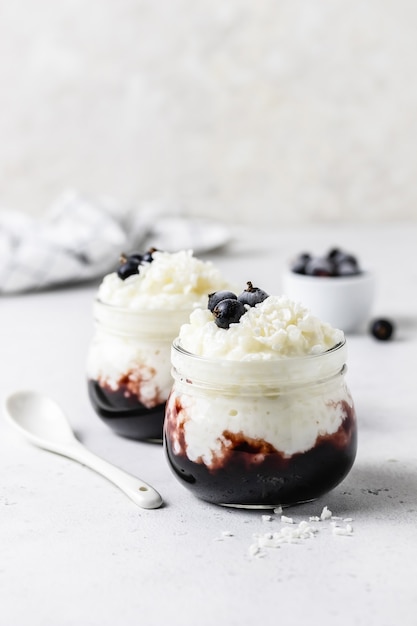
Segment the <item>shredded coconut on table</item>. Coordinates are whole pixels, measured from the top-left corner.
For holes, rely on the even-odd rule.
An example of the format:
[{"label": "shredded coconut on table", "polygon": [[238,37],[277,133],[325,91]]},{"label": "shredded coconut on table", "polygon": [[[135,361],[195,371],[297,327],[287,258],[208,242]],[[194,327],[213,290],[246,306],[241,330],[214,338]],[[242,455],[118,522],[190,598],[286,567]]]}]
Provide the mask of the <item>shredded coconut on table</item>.
[{"label": "shredded coconut on table", "polygon": [[343,527],[336,525],[338,524],[333,524],[332,529],[333,535],[351,536],[353,533],[353,528],[350,523]]},{"label": "shredded coconut on table", "polygon": [[[253,536],[254,541],[249,545],[248,552],[249,557],[262,558],[266,556],[266,549],[276,549],[280,547],[284,544],[299,543],[315,537],[319,532],[319,526],[323,527],[323,522],[330,522],[331,533],[335,536],[353,536],[353,527],[349,522],[353,521],[352,518],[345,518],[334,516],[326,505],[322,510],[320,516],[309,516],[309,522],[304,520],[296,524],[293,518],[281,514],[282,508],[277,506],[276,511],[281,515],[280,519],[281,523],[286,525],[274,532],[256,533]],[[262,515],[262,521],[273,521],[272,516],[266,515]],[[341,526],[338,522],[333,520],[343,520],[346,526]],[[308,522],[319,523],[316,527]],[[324,524],[327,529],[330,525]]]},{"label": "shredded coconut on table", "polygon": [[330,519],[332,516],[332,512],[325,506],[322,511],[320,518],[322,520]]}]

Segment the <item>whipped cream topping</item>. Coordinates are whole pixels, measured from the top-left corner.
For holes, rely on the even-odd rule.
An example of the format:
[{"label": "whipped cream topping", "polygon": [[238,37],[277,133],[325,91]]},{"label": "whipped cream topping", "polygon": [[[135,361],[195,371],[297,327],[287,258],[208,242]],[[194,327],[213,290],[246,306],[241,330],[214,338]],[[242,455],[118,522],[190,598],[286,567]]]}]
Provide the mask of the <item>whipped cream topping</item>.
[{"label": "whipped cream topping", "polygon": [[153,262],[140,265],[140,273],[130,276],[124,280],[120,279],[116,271],[105,276],[98,290],[98,298],[101,302],[133,310],[154,309],[192,309],[199,306],[205,306],[207,302],[207,296],[211,292],[229,287],[219,271],[212,262],[201,260],[193,256],[192,250],[184,250],[173,253],[159,251],[153,252]]},{"label": "whipped cream topping", "polygon": [[215,324],[213,314],[207,309],[198,308],[191,313],[189,323],[183,324],[180,330],[179,337],[181,347],[191,353],[202,357],[240,361],[281,359],[287,357],[297,357],[322,354],[345,340],[343,330],[336,329],[313,315],[310,310],[300,303],[293,301],[286,296],[269,296],[267,299],[253,307],[249,307],[238,323],[233,324],[227,329],[220,328]]}]

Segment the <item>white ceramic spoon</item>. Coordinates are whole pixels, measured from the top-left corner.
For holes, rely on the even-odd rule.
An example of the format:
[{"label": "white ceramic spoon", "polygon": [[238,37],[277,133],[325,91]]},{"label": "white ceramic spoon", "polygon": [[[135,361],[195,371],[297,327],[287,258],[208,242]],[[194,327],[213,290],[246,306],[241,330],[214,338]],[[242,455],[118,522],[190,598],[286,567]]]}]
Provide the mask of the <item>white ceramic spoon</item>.
[{"label": "white ceramic spoon", "polygon": [[151,509],[161,507],[163,501],[159,493],[152,487],[138,478],[120,469],[92,453],[77,440],[63,412],[56,402],[48,397],[32,391],[18,391],[7,398],[4,407],[6,416],[11,424],[19,430],[26,438],[39,447],[67,457],[86,465],[112,482],[139,506],[146,509]]}]

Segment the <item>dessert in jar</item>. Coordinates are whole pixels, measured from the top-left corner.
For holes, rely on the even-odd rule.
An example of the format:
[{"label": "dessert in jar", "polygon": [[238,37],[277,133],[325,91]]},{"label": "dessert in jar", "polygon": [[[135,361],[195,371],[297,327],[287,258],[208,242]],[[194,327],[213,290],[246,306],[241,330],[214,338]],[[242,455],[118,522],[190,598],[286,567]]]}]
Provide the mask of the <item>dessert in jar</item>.
[{"label": "dessert in jar", "polygon": [[105,276],[99,288],[94,304],[95,331],[87,356],[87,372],[89,396],[94,408],[103,421],[117,434],[135,439],[162,440],[162,428],[166,401],[172,385],[170,357],[170,350],[173,339],[177,336],[181,324],[188,320],[191,310],[207,302],[207,293],[223,287],[226,283],[218,269],[210,262],[205,262],[195,257],[191,250],[172,253],[151,249],[146,254],[132,254],[127,257],[122,257],[119,269]]},{"label": "dessert in jar", "polygon": [[167,404],[164,431],[164,446],[169,465],[178,479],[199,498],[216,504],[252,508],[273,508],[316,499],[339,484],[351,469],[356,455],[357,431],[354,405],[345,381],[346,363],[346,344],[343,332],[322,322],[305,307],[284,296],[270,296],[250,284],[241,296],[223,299],[206,309],[200,308],[191,314],[189,322],[183,325],[172,347],[173,387]]}]

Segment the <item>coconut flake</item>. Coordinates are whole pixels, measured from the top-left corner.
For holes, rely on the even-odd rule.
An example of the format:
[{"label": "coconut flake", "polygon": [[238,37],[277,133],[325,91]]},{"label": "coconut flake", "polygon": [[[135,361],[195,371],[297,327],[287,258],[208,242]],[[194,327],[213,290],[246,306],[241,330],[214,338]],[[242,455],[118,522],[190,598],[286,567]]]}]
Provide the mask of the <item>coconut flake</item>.
[{"label": "coconut flake", "polygon": [[321,520],[327,520],[331,518],[332,516],[332,512],[327,508],[329,507],[325,506],[322,511],[320,517]]}]

